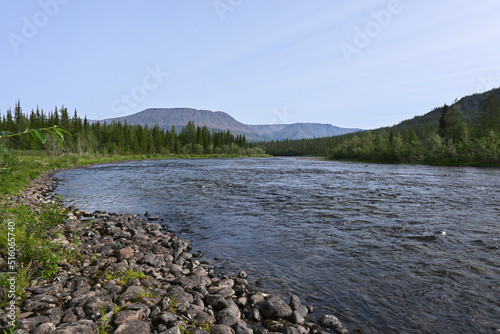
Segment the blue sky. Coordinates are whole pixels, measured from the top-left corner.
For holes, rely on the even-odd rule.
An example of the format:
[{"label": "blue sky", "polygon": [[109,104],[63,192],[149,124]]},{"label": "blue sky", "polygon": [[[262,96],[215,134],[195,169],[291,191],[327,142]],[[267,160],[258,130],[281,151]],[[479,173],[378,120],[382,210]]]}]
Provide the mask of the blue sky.
[{"label": "blue sky", "polygon": [[249,124],[267,124],[305,122],[328,123],[344,127],[375,128],[394,124],[466,95],[500,87],[500,0],[462,0],[421,1],[413,0],[367,0],[361,1],[333,0],[224,0],[172,1],[164,0],[136,1],[123,0],[93,1],[62,0],[14,1],[2,1],[0,15],[0,113],[4,114],[19,99],[25,113],[38,106],[48,112],[61,104],[93,120],[128,115],[151,107],[187,107],[227,112],[239,121]]}]

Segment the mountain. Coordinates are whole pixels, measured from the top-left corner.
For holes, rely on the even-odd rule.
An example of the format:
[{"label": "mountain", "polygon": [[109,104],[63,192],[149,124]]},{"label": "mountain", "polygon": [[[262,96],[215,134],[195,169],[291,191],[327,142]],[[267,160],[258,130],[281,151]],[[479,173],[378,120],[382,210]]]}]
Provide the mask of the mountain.
[{"label": "mountain", "polygon": [[212,130],[221,130],[225,131],[229,130],[235,134],[244,134],[248,140],[260,141],[265,140],[297,139],[333,136],[352,132],[361,131],[361,129],[349,129],[337,127],[329,124],[307,123],[284,124],[268,125],[247,125],[236,120],[228,114],[220,111],[214,112],[207,110],[200,110],[188,108],[152,108],[130,115],[121,117],[105,119],[100,122],[110,123],[117,122],[123,123],[146,125],[152,126],[157,125],[163,129],[169,129],[174,125],[178,130],[186,125],[189,121],[193,121],[197,126],[206,126]]},{"label": "mountain", "polygon": [[340,135],[353,132],[362,131],[361,129],[343,128],[337,127],[329,124],[309,123],[295,123],[293,124],[258,125],[251,125],[249,126],[255,129],[264,136],[272,140],[295,139],[300,139],[324,137],[328,137]]}]

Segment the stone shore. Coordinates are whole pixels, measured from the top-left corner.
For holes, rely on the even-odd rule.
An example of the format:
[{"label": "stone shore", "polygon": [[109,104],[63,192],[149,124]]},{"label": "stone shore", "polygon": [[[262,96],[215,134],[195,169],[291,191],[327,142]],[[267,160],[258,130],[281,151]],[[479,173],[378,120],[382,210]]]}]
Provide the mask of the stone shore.
[{"label": "stone shore", "polygon": [[[190,243],[162,230],[162,225],[141,218],[136,215],[110,213],[98,211],[89,214],[70,207],[67,220],[51,232],[66,247],[76,247],[81,257],[79,261],[60,265],[59,273],[48,281],[33,281],[27,292],[26,300],[19,300],[16,333],[44,334],[48,333],[67,334],[78,333],[151,334],[265,334],[269,333],[306,334],[347,333],[347,329],[334,315],[328,314],[318,319],[311,319],[312,306],[304,306],[296,295],[291,295],[288,303],[277,296],[267,294],[249,286],[246,273],[241,271],[233,276],[221,276],[216,273],[213,266],[202,260],[201,254],[192,253]],[[53,200],[52,192],[58,180],[47,174],[37,179],[19,196],[7,198],[11,203],[28,205],[37,211],[41,204]],[[9,332],[7,312],[0,309],[0,329]],[[0,258],[0,271],[6,271],[5,260]],[[80,242],[74,244],[75,236]]]}]

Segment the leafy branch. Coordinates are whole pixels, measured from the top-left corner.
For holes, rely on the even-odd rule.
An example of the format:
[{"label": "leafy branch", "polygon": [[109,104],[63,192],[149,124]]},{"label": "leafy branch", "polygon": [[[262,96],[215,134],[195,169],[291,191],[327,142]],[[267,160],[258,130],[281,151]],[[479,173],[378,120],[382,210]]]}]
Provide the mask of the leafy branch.
[{"label": "leafy branch", "polygon": [[[53,126],[39,129],[31,129],[27,128],[24,132],[13,133],[8,131],[0,131],[0,139],[12,137],[25,135],[29,135],[28,139],[36,145],[40,144],[45,145],[47,138],[44,132],[48,133],[50,135],[57,140],[62,148],[64,148],[64,134],[70,135],[70,133],[60,128],[56,125]],[[0,143],[0,150],[4,155],[8,155],[9,153],[5,146]]]}]

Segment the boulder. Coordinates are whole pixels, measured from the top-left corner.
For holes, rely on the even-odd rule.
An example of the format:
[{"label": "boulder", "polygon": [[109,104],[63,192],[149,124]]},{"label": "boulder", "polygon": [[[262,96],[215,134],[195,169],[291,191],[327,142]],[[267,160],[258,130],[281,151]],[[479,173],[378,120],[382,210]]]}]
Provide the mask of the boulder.
[{"label": "boulder", "polygon": [[293,312],[290,306],[285,303],[280,297],[274,296],[269,296],[267,299],[258,303],[257,306],[262,314],[265,318],[270,319],[287,318],[291,316]]},{"label": "boulder", "polygon": [[138,320],[131,320],[133,321],[129,321],[122,324],[115,330],[114,334],[150,334],[151,332],[150,324],[146,322]]}]

